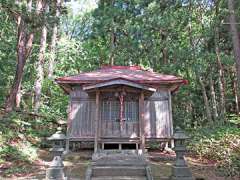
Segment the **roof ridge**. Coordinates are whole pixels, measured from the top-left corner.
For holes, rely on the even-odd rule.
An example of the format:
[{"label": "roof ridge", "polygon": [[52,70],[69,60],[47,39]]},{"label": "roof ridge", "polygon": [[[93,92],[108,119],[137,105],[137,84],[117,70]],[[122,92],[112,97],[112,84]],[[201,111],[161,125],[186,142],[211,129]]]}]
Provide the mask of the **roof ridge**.
[{"label": "roof ridge", "polygon": [[126,66],[118,65],[103,65],[99,68],[102,69],[116,69],[123,70],[121,69],[132,70],[144,70],[141,66],[137,65]]}]

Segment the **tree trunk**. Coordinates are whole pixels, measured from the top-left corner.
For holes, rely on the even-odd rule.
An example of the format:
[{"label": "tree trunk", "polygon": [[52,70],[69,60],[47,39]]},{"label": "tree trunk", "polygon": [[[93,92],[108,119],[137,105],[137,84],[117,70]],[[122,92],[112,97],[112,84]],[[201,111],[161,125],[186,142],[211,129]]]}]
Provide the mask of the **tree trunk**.
[{"label": "tree trunk", "polygon": [[[39,54],[37,63],[36,68],[37,73],[36,77],[35,86],[34,91],[35,89],[34,104],[34,111],[37,113],[40,106],[40,102],[42,87],[42,85],[44,77],[44,71],[45,53],[46,48],[47,34],[47,28],[45,24],[42,27],[41,35],[40,46]],[[38,11],[42,10],[45,11],[46,7],[43,6],[45,6],[41,0],[41,5],[37,6],[39,7]]]},{"label": "tree trunk", "polygon": [[205,106],[206,114],[208,119],[209,120],[207,121],[212,123],[212,119],[211,112],[209,104],[209,100],[208,99],[206,90],[205,85],[202,79],[202,77],[199,77],[199,81],[201,86],[203,98]]},{"label": "tree trunk", "polygon": [[[225,102],[225,85],[224,70],[223,66],[221,62],[219,46],[219,41],[218,37],[216,37],[215,40],[215,49],[217,57],[217,61],[219,76],[219,82],[220,98],[220,103],[221,115],[224,119],[225,111],[226,113]],[[216,36],[218,36],[219,32],[218,34],[218,28],[216,28]]]},{"label": "tree trunk", "polygon": [[219,3],[220,2],[216,1],[216,13],[217,19],[218,21],[215,30],[215,40],[214,38],[215,44],[215,50],[217,58],[216,57],[218,67],[219,77],[219,82],[220,100],[220,108],[221,116],[224,120],[226,110],[225,105],[225,86],[224,69],[221,60],[219,45],[219,25],[220,21],[218,17],[219,15]]},{"label": "tree trunk", "polygon": [[114,64],[114,56],[115,42],[115,34],[114,30],[112,30],[110,39],[111,45],[111,50],[109,59],[109,63],[112,67]]},{"label": "tree trunk", "polygon": [[[235,59],[236,64],[237,80],[238,84],[237,86],[239,90],[240,88],[240,47],[239,36],[236,24],[237,23],[236,20],[234,9],[234,1],[232,0],[228,0],[228,6],[230,13],[230,26],[232,37],[233,47]],[[238,90],[238,97],[240,97],[240,93]]]},{"label": "tree trunk", "polygon": [[20,94],[21,86],[21,84],[23,76],[24,67],[27,59],[31,51],[34,37],[34,35],[32,32],[28,33],[27,32],[27,27],[25,23],[22,19],[21,15],[20,14],[17,18],[18,35],[17,50],[17,65],[16,69],[15,76],[12,87],[11,88],[10,93],[6,99],[5,104],[5,111],[7,112],[11,112],[16,105],[16,100],[18,100],[17,102],[18,106],[20,105],[20,101],[19,97],[21,96],[16,96]]},{"label": "tree trunk", "polygon": [[32,10],[32,0],[28,0],[27,2],[27,6],[28,12],[31,12]]},{"label": "tree trunk", "polygon": [[166,32],[162,31],[160,31],[161,35],[161,41],[163,42],[165,42],[164,45],[165,43],[165,46],[162,48],[161,53],[162,51],[163,63],[164,65],[168,64],[168,56],[167,58],[168,54],[167,47],[166,46],[166,39],[167,39]]},{"label": "tree trunk", "polygon": [[162,50],[163,62],[163,64],[168,64],[167,52],[167,48],[165,46]]},{"label": "tree trunk", "polygon": [[104,63],[104,59],[102,54],[100,50],[99,61],[99,67],[101,68]]},{"label": "tree trunk", "polygon": [[[115,27],[114,23],[115,21],[113,17],[111,30],[110,37],[110,54],[109,59],[109,63],[112,67],[114,64],[114,59],[115,43],[116,39],[115,32]],[[109,1],[111,2],[111,6],[114,7],[114,0]]]},{"label": "tree trunk", "polygon": [[[40,42],[40,47],[39,51],[38,60],[36,64],[36,72],[37,72],[34,89],[35,90],[34,103],[34,111],[37,113],[40,106],[40,100],[42,87],[42,83],[44,76],[44,70],[43,72],[45,57],[46,42],[47,36],[47,29],[45,24],[42,25],[42,26]],[[46,5],[44,1],[40,0],[37,5],[37,13],[38,15],[41,11],[44,12],[45,12],[46,7],[45,7]]]},{"label": "tree trunk", "polygon": [[[16,108],[18,108],[19,110],[20,107],[22,95],[21,86],[21,80],[20,83],[19,83],[17,92],[16,97]],[[27,8],[28,12],[31,12],[32,10],[32,0],[28,0],[27,3]]]},{"label": "tree trunk", "polygon": [[238,89],[237,84],[236,71],[234,67],[233,67],[231,71],[232,77],[231,75],[232,85],[232,89],[234,97],[235,103],[235,110],[236,114],[240,115],[238,114],[240,113],[239,110],[240,112],[239,108],[239,102]]},{"label": "tree trunk", "polygon": [[[50,52],[49,67],[48,70],[48,78],[51,79],[52,79],[53,76],[55,63],[56,53],[57,38],[58,32],[58,22],[54,22],[53,27],[52,35],[51,39]],[[55,16],[57,20],[60,16],[61,0],[56,0],[55,3],[56,3],[55,5],[55,9],[56,13]]]},{"label": "tree trunk", "polygon": [[21,82],[20,80],[20,84],[19,84],[16,96],[16,108],[19,109],[20,107],[22,95],[21,88]]},{"label": "tree trunk", "polygon": [[209,80],[211,93],[212,103],[212,105],[213,109],[212,107],[213,112],[213,116],[214,120],[216,120],[218,116],[217,106],[216,95],[213,81],[212,76],[211,74]]},{"label": "tree trunk", "polygon": [[235,110],[237,115],[240,115],[239,104],[238,88],[237,83],[237,81],[234,76],[233,84],[233,88],[235,100]]}]

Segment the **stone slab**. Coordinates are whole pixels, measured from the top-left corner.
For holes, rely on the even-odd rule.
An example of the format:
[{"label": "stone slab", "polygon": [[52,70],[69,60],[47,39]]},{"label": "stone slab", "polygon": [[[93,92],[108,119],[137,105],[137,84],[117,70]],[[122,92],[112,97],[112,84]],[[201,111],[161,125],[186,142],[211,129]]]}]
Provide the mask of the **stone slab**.
[{"label": "stone slab", "polygon": [[101,177],[93,177],[92,180],[147,180],[146,177],[136,176],[115,176],[111,177],[107,176],[103,176]]},{"label": "stone slab", "polygon": [[120,166],[106,166],[102,167],[92,167],[92,175],[93,177],[104,176],[146,176],[146,171],[145,167],[138,167]]}]

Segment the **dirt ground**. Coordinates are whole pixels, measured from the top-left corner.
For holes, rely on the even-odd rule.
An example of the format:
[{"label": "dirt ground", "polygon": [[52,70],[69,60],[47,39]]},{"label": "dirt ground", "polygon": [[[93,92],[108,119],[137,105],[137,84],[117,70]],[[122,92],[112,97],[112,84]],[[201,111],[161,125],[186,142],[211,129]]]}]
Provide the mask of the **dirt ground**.
[{"label": "dirt ground", "polygon": [[[81,150],[83,151],[69,153],[64,160],[65,172],[67,176],[70,180],[84,180],[85,174],[86,169],[90,163],[92,151],[87,150]],[[0,180],[24,180],[28,179],[35,180],[45,179],[45,172],[46,168],[51,160],[51,156],[49,155],[48,151],[42,150],[39,153],[39,160],[35,163],[31,165],[26,167],[30,173],[16,173],[7,177],[1,177],[1,170],[0,173]],[[164,180],[168,179],[171,174],[171,168],[174,162],[174,154],[169,154],[157,152],[149,152],[148,157],[154,179],[155,180]],[[216,168],[214,162],[200,163],[197,159],[193,158],[187,157],[188,164],[196,180],[236,180],[239,178],[232,178],[222,177],[217,174],[215,170]]]}]

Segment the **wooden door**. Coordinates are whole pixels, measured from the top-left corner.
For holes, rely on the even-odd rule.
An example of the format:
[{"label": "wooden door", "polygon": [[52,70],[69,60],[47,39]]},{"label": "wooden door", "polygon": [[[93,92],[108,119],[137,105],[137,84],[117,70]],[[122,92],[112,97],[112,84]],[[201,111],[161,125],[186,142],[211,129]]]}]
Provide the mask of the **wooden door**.
[{"label": "wooden door", "polygon": [[138,101],[125,101],[124,104],[124,120],[122,124],[121,135],[121,137],[124,137],[135,138],[139,136],[139,106]]},{"label": "wooden door", "polygon": [[120,119],[120,105],[119,101],[115,100],[110,100],[112,101],[102,101],[101,106],[101,136],[111,138],[109,137],[120,138],[134,138],[139,136],[139,132],[138,103],[137,101],[125,101],[124,104],[124,118],[121,124]]}]

